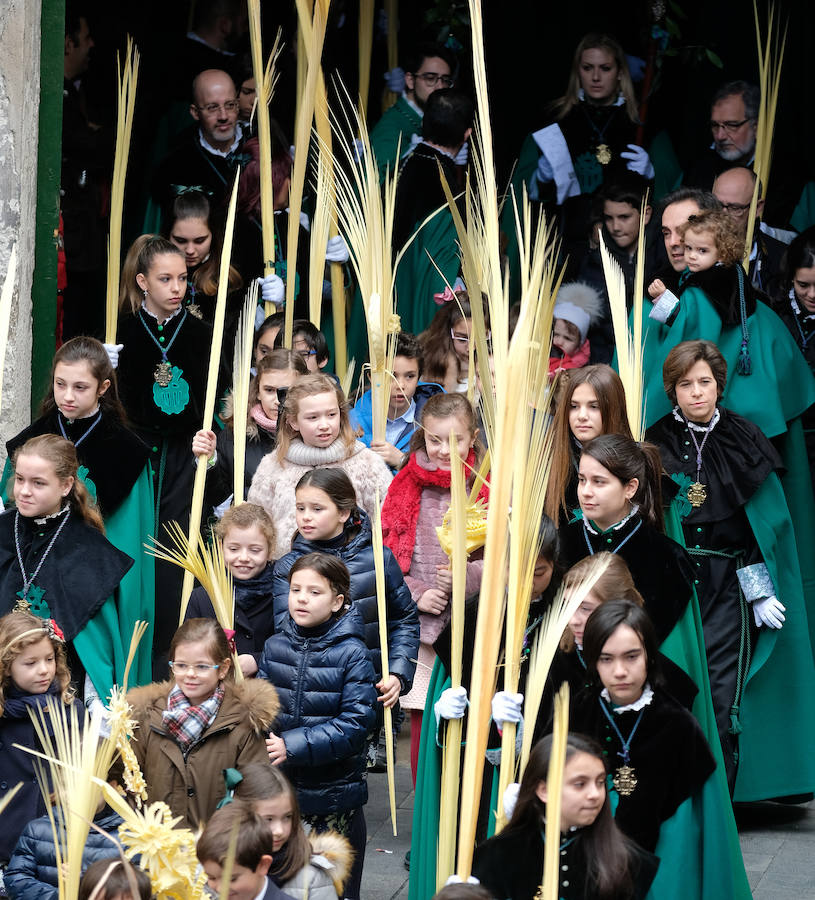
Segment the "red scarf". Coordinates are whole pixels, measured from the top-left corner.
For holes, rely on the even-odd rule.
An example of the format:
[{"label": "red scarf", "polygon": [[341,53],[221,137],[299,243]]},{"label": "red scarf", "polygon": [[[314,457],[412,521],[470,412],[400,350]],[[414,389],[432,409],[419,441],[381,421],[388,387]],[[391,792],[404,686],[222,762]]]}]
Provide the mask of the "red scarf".
[{"label": "red scarf", "polygon": [[581,368],[589,364],[590,356],[590,344],[587,338],[582,345],[577,349],[573,355],[564,355],[561,357],[550,357],[549,364],[549,373],[552,377],[557,371],[577,368]]},{"label": "red scarf", "polygon": [[[394,554],[404,574],[409,571],[412,558],[423,488],[429,485],[450,489],[451,483],[451,471],[442,469],[428,470],[421,467],[417,461],[416,454],[412,452],[406,466],[398,472],[388,490],[382,510],[383,542]],[[471,448],[465,461],[467,473],[475,469],[475,452]],[[477,496],[488,502],[489,487],[485,481]]]}]

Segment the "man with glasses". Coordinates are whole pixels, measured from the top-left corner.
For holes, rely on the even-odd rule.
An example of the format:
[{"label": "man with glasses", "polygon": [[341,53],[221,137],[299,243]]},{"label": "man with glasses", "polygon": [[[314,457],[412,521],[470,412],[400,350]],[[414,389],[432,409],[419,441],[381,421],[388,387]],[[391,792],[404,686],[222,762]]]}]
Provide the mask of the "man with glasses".
[{"label": "man with glasses", "polygon": [[235,85],[229,74],[221,70],[211,69],[201,72],[194,80],[192,86],[193,99],[189,109],[194,124],[180,135],[176,146],[159,165],[153,180],[153,197],[164,209],[179,188],[195,186],[211,193],[214,205],[218,206],[231,189],[236,166],[245,161],[242,152],[243,135],[238,119],[239,105]]},{"label": "man with glasses", "polygon": [[426,43],[418,46],[407,64],[404,76],[404,90],[394,105],[385,112],[371,132],[371,143],[378,162],[380,180],[384,180],[385,173],[388,168],[393,172],[398,165],[399,159],[404,158],[422,133],[422,122],[427,101],[437,89],[453,87],[456,62],[451,52],[440,44]]}]

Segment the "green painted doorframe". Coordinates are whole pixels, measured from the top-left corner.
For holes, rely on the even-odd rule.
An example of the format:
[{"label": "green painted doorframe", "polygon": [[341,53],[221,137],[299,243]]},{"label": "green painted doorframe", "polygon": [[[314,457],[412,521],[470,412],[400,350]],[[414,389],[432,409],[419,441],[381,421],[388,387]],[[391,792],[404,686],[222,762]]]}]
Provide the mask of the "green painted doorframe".
[{"label": "green painted doorframe", "polygon": [[41,0],[41,46],[38,156],[37,163],[36,240],[32,293],[32,360],[31,405],[33,415],[47,387],[55,346],[57,283],[57,235],[59,215],[62,139],[62,125],[65,0]]}]

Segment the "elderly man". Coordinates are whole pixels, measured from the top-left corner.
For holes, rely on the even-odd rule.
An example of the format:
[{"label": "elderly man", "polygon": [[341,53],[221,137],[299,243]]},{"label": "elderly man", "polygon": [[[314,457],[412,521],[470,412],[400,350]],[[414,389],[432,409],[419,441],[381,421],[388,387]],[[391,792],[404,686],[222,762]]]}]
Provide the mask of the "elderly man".
[{"label": "elderly man", "polygon": [[237,164],[244,162],[242,152],[242,131],[238,121],[238,105],[237,92],[232,78],[225,71],[210,69],[202,72],[193,80],[192,91],[193,99],[189,109],[194,124],[180,135],[176,146],[160,164],[153,179],[152,192],[155,201],[164,209],[180,187],[201,186],[212,193],[214,205],[218,205],[230,192]]},{"label": "elderly man", "polygon": [[386,170],[395,171],[400,159],[409,154],[414,142],[422,133],[422,120],[428,99],[438,88],[451,88],[454,82],[453,75],[456,63],[451,52],[439,44],[428,43],[419,45],[408,61],[404,77],[404,91],[393,106],[386,111],[371,131],[370,141],[378,162],[380,180],[384,180]]}]

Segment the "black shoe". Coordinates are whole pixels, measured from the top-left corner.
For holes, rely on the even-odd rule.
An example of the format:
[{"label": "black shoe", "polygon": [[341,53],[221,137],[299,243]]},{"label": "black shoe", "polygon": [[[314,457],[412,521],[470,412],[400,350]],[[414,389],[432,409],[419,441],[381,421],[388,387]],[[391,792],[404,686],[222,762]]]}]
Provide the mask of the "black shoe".
[{"label": "black shoe", "polygon": [[404,860],[404,866],[409,872],[410,868],[410,862],[411,852],[412,851],[408,850],[405,855]]}]

